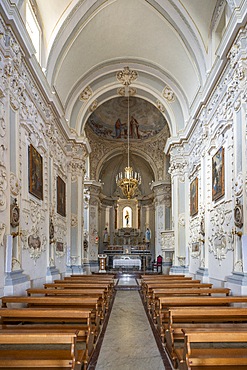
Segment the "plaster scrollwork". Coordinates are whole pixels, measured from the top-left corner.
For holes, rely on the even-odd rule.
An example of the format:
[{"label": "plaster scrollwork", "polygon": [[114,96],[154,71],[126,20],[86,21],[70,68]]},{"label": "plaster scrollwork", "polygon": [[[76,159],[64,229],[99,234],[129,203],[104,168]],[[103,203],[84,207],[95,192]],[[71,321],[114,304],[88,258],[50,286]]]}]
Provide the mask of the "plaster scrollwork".
[{"label": "plaster scrollwork", "polygon": [[7,205],[7,199],[5,191],[6,191],[8,182],[7,181],[7,173],[6,168],[2,165],[0,163],[0,212],[4,211],[6,209]]},{"label": "plaster scrollwork", "polygon": [[89,99],[93,94],[93,92],[90,86],[89,86],[85,87],[85,88],[80,95],[80,99],[81,101],[85,101],[89,100]]},{"label": "plaster scrollwork", "polygon": [[13,257],[12,260],[12,271],[17,271],[21,269],[21,263],[17,258]]},{"label": "plaster scrollwork", "polygon": [[158,215],[159,219],[162,219],[164,214],[163,206],[159,206],[158,209]]},{"label": "plaster scrollwork", "polygon": [[169,175],[170,173],[172,177],[179,176],[179,180],[182,182],[186,181],[185,180],[185,171],[188,165],[188,163],[186,160],[182,159],[181,161],[176,161],[174,160],[172,161],[168,171]]},{"label": "plaster scrollwork", "polygon": [[239,260],[235,262],[234,267],[234,272],[243,272],[243,261],[241,260]]},{"label": "plaster scrollwork", "polygon": [[98,106],[98,101],[96,100],[94,100],[92,104],[91,104],[89,108],[90,112],[94,112]]},{"label": "plaster scrollwork", "polygon": [[162,96],[164,97],[166,101],[170,103],[175,101],[175,94],[171,88],[167,85],[166,85],[162,92]]},{"label": "plaster scrollwork", "polygon": [[78,224],[78,218],[76,214],[71,214],[71,227],[76,227]]},{"label": "plaster scrollwork", "polygon": [[163,251],[167,250],[174,251],[175,247],[175,242],[174,231],[163,231],[165,232],[161,232],[161,247]]},{"label": "plaster scrollwork", "polygon": [[137,71],[133,70],[130,70],[129,67],[123,67],[125,68],[121,71],[117,72],[116,76],[117,80],[125,86],[128,86],[138,78],[138,74]]},{"label": "plaster scrollwork", "polygon": [[221,206],[213,210],[211,214],[211,219],[210,219],[212,227],[210,231],[211,233],[208,238],[209,248],[209,252],[214,254],[215,258],[218,259],[221,265],[221,260],[225,259],[228,251],[234,251],[233,239],[233,235],[230,229],[231,224],[232,220],[232,212],[229,206],[231,204],[224,204],[224,202]]},{"label": "plaster scrollwork", "polygon": [[184,227],[185,225],[185,213],[180,213],[178,218],[178,222],[180,226]]},{"label": "plaster scrollwork", "polygon": [[159,111],[163,113],[165,110],[165,108],[163,104],[158,100],[156,101],[156,105]]},{"label": "plaster scrollwork", "polygon": [[[137,91],[137,89],[132,87],[129,87],[128,93],[129,91],[129,96],[133,96],[136,95]],[[123,96],[125,96],[125,88],[123,87],[119,88],[117,90],[118,95]]]},{"label": "plaster scrollwork", "polygon": [[243,190],[243,176],[242,172],[239,172],[236,179],[235,178],[234,185],[234,192],[235,196],[240,196],[242,194]]},{"label": "plaster scrollwork", "polygon": [[2,223],[0,223],[0,246],[4,246],[4,239],[6,231],[6,224]]},{"label": "plaster scrollwork", "polygon": [[85,160],[77,161],[71,160],[68,165],[69,171],[70,171],[72,176],[71,179],[72,182],[76,182],[78,177],[79,176],[83,176],[83,175],[85,171]]},{"label": "plaster scrollwork", "polygon": [[10,189],[11,193],[13,196],[17,196],[19,194],[20,190],[21,187],[20,182],[16,175],[13,173],[11,173],[10,176]]}]

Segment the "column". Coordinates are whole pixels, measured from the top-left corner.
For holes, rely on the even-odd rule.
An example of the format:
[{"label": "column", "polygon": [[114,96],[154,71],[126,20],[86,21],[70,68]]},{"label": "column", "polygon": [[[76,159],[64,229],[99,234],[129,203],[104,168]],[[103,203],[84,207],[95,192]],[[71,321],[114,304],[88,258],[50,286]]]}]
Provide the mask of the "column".
[{"label": "column", "polygon": [[71,160],[68,167],[70,175],[69,174],[70,184],[71,201],[70,208],[70,217],[68,217],[68,227],[70,230],[70,268],[72,273],[83,273],[84,251],[84,232],[83,221],[84,217],[83,213],[84,207],[84,180],[85,164],[84,159],[76,158]]},{"label": "column", "polygon": [[174,254],[173,265],[171,269],[170,268],[170,273],[179,273],[183,274],[189,271],[186,265],[186,258],[187,238],[185,225],[188,217],[189,217],[188,208],[189,203],[187,194],[190,194],[188,189],[189,185],[187,173],[186,173],[188,164],[184,157],[172,155],[171,165],[169,171],[171,175],[172,193],[172,224],[174,232]]},{"label": "column", "polygon": [[166,271],[165,264],[166,266],[166,258],[163,248],[162,250],[163,242],[163,238],[162,233],[170,228],[170,221],[171,199],[171,183],[162,181],[152,182],[151,188],[154,192],[155,217],[155,250],[154,259],[156,260],[158,255],[162,255],[163,272]]},{"label": "column", "polygon": [[94,181],[85,180],[85,187],[87,190],[89,197],[89,205],[88,220],[89,218],[88,227],[88,259],[90,267],[91,272],[98,271],[99,266],[98,265],[99,243],[100,238],[101,234],[99,228],[99,222],[100,200],[99,196],[101,191],[102,185],[100,182]]}]

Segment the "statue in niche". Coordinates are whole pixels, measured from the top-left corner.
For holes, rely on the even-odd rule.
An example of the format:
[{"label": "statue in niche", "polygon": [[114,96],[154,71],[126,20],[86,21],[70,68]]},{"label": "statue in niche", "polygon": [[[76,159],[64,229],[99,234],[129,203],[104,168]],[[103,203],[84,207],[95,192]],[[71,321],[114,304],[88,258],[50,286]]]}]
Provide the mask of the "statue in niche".
[{"label": "statue in niche", "polygon": [[129,213],[126,209],[125,222],[126,220],[126,227],[130,226],[129,225]]}]

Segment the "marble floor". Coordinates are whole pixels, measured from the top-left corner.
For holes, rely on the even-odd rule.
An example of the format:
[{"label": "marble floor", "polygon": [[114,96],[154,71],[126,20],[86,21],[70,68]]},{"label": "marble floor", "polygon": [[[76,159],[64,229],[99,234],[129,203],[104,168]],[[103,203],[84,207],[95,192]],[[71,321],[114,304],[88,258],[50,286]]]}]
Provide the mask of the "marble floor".
[{"label": "marble floor", "polygon": [[119,279],[116,294],[111,312],[100,349],[99,355],[94,364],[89,365],[89,370],[93,369],[100,370],[167,370],[171,369],[170,364],[165,365],[164,356],[159,350],[138,290],[137,281],[133,278],[127,276]]}]

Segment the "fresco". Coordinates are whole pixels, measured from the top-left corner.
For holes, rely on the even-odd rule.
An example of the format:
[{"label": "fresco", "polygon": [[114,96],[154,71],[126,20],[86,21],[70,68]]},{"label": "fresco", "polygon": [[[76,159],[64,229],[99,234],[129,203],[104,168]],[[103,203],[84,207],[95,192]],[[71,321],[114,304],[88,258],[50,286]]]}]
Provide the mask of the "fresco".
[{"label": "fresco", "polygon": [[[88,126],[99,136],[106,139],[116,140],[126,140],[128,133],[128,101],[126,97],[117,97],[119,98],[114,98],[106,102],[96,109],[91,115],[88,120]],[[142,99],[134,97],[130,97],[129,102],[130,132],[130,140],[143,140],[155,136],[165,127],[167,123],[164,117],[157,108],[150,103]]]}]

